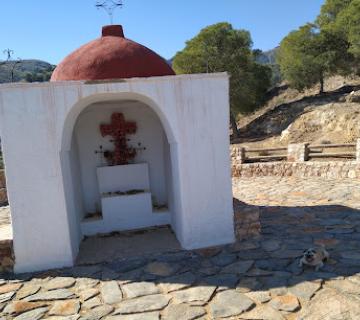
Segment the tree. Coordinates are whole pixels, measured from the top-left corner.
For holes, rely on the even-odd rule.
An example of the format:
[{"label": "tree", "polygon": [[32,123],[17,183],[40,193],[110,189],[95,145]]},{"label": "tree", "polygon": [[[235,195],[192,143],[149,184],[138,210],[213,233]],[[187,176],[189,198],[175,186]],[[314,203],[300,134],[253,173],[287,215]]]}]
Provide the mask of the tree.
[{"label": "tree", "polygon": [[353,0],[326,0],[325,4],[321,7],[321,11],[319,16],[317,18],[316,22],[319,26],[321,29],[334,25],[339,14],[350,5]]},{"label": "tree", "polygon": [[340,33],[325,29],[321,30],[316,24],[308,24],[292,32],[281,42],[278,58],[278,62],[284,79],[288,81],[291,86],[301,91],[318,83],[320,84],[320,93],[324,93],[324,83],[325,77],[339,73],[349,73],[349,62],[348,43]]},{"label": "tree", "polygon": [[33,74],[30,72],[26,72],[25,77],[25,81],[27,82],[31,82],[29,83],[33,82]]},{"label": "tree", "polygon": [[228,23],[219,23],[207,27],[200,31],[200,33],[186,43],[186,47],[174,56],[173,67],[177,73],[203,73],[222,72],[227,71],[230,75],[230,87],[231,123],[234,135],[238,137],[238,131],[235,118],[238,114],[253,111],[263,100],[271,82],[271,68],[255,63],[255,55],[252,50],[252,41],[248,31],[233,29],[232,25]]},{"label": "tree", "polygon": [[356,60],[357,58],[356,64],[357,62],[357,67],[360,60],[360,0],[352,0],[347,6],[343,8],[343,10],[339,12],[337,16],[334,24],[334,28],[343,34],[346,38],[349,43],[349,53],[353,55]]}]

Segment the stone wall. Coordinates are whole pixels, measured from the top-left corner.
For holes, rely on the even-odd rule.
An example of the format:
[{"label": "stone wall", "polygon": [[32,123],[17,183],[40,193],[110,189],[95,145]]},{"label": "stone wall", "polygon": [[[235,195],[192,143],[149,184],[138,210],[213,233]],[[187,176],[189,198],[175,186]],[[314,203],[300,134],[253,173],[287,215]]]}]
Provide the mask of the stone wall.
[{"label": "stone wall", "polygon": [[11,240],[1,240],[0,243],[0,273],[3,272],[12,271],[14,265],[15,257],[14,259],[13,246],[13,241]]},{"label": "stone wall", "polygon": [[[288,150],[290,154],[294,154],[294,157],[282,162],[243,163],[243,157],[239,157],[240,151],[238,146],[231,146],[231,161],[232,177],[254,177],[269,176],[286,177],[293,176],[298,178],[315,177],[333,178],[337,179],[346,178],[360,178],[360,154],[357,155],[357,161],[306,161],[306,154],[303,147],[300,148],[301,145],[291,145]],[[359,154],[360,146],[359,141],[357,151]]]},{"label": "stone wall", "polygon": [[260,209],[258,206],[254,206],[248,205],[242,202],[237,199],[234,199],[234,219],[235,235],[237,240],[243,240],[253,238],[259,235],[261,231],[260,218]]},{"label": "stone wall", "polygon": [[232,163],[232,177],[257,177],[268,176],[287,177],[291,176],[299,178],[316,177],[332,178],[336,179],[347,178],[360,178],[360,164],[355,162],[347,161],[349,162],[341,161],[331,161],[327,162],[306,162],[300,163],[278,162],[260,163],[242,164]]},{"label": "stone wall", "polygon": [[8,204],[7,194],[6,187],[5,171],[4,170],[0,170],[0,206],[3,206]]}]

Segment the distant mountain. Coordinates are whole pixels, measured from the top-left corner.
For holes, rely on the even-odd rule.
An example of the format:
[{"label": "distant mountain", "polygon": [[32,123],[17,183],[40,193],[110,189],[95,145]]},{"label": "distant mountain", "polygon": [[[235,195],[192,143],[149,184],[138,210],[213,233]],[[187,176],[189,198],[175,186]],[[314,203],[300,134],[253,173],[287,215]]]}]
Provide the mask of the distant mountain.
[{"label": "distant mountain", "polygon": [[33,59],[34,60],[8,61],[0,61],[0,83],[15,82],[41,82],[48,81],[50,78],[55,66],[47,62]]},{"label": "distant mountain", "polygon": [[276,64],[276,54],[278,53],[279,47],[278,47],[271,50],[261,52],[258,57],[257,59],[259,63],[266,64]]},{"label": "distant mountain", "polygon": [[272,80],[273,86],[275,86],[281,83],[282,79],[280,71],[280,67],[277,63],[276,58],[276,56],[279,50],[279,46],[277,48],[259,53],[257,57],[257,62],[261,63],[262,64],[268,65],[271,67],[273,74]]}]

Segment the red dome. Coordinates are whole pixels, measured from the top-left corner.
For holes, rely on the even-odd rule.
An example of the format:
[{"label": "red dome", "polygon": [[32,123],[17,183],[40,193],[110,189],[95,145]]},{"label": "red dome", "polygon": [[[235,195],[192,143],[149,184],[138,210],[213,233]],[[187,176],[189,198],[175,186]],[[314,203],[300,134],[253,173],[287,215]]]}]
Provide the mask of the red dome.
[{"label": "red dome", "polygon": [[54,71],[50,81],[89,80],[98,80],[159,76],[172,75],[176,74],[164,59],[150,49],[124,37],[122,26],[118,25],[103,26],[102,37],[82,46],[64,59],[57,67]]}]

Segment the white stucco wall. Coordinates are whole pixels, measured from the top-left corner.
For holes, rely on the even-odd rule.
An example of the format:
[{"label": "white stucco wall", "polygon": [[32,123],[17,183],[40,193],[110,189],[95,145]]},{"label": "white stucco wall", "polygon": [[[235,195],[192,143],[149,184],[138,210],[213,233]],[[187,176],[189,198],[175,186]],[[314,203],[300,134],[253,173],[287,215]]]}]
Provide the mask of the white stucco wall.
[{"label": "white stucco wall", "polygon": [[124,80],[111,82],[76,82],[29,84],[9,84],[0,86],[0,122],[10,205],[12,216],[16,262],[15,271],[22,272],[72,265],[82,235],[73,211],[80,210],[75,191],[69,190],[71,172],[70,155],[72,137],[76,121],[83,110],[91,104],[127,100],[138,100],[152,108],[161,121],[170,145],[173,199],[172,225],[178,239],[185,250],[233,242],[234,238],[228,131],[229,107],[228,78],[226,74],[187,75]]}]

